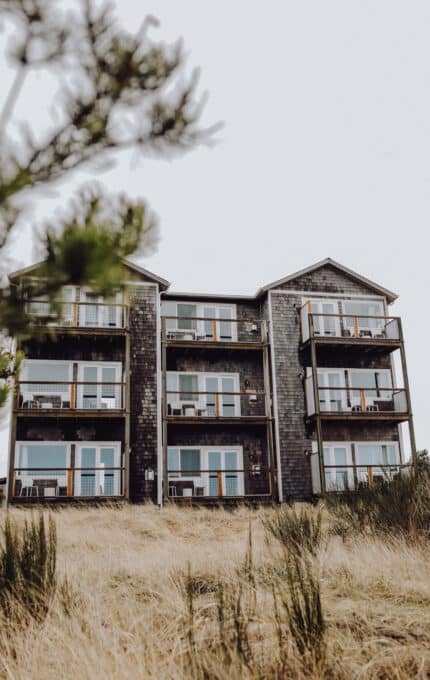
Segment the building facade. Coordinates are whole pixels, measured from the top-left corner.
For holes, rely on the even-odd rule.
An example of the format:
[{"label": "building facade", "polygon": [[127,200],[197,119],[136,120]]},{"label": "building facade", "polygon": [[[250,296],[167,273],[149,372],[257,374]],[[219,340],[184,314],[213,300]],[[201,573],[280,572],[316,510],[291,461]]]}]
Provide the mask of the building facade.
[{"label": "building facade", "polygon": [[[85,288],[65,287],[59,313],[43,297],[29,301],[28,310],[38,331],[31,339],[21,343],[26,356],[13,403],[8,478],[8,501],[22,503],[127,499],[133,502],[224,503],[306,500],[329,491],[353,489],[399,473],[416,451],[401,320],[388,312],[397,295],[328,258],[308,268],[260,289],[254,297],[171,293],[167,281],[126,261],[125,288],[112,300],[104,300]],[[38,265],[12,274],[11,279],[23,287],[37,272]]]}]

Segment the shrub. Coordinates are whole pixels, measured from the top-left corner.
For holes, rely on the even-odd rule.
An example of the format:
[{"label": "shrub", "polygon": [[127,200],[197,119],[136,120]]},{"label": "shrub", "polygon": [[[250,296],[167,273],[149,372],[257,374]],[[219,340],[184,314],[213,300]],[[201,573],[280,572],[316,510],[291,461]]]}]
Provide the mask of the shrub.
[{"label": "shrub", "polygon": [[290,552],[301,554],[307,552],[312,555],[316,555],[321,546],[323,537],[322,524],[322,514],[321,510],[310,509],[302,506],[299,510],[294,507],[283,506],[274,513],[263,518],[263,524],[267,532],[273,536]]},{"label": "shrub", "polygon": [[3,530],[3,541],[0,545],[0,610],[10,618],[16,610],[39,619],[44,617],[56,587],[56,560],[57,542],[55,522],[51,516],[49,519],[47,531],[43,515],[41,512],[37,520],[33,517],[22,526],[11,521],[7,514]]}]

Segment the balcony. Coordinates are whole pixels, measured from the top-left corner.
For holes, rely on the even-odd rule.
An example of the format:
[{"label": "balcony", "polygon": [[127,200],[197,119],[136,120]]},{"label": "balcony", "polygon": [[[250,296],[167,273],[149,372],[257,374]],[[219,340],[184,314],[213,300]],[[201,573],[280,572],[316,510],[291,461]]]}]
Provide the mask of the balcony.
[{"label": "balcony", "polygon": [[30,301],[27,306],[27,312],[37,325],[72,330],[79,330],[87,333],[96,331],[105,334],[122,332],[128,328],[129,314],[129,309],[127,305],[121,304],[94,302],[75,302],[63,301],[57,302],[58,308],[46,301]]},{"label": "balcony", "polygon": [[309,307],[306,303],[300,310],[302,345],[313,339],[321,344],[334,344],[388,347],[395,348],[399,347],[402,341],[402,332],[400,318],[383,316],[357,316],[342,314],[326,313],[328,314],[313,313],[309,311]]},{"label": "balcony", "polygon": [[[340,493],[348,491],[355,491],[363,487],[373,487],[377,485],[391,480],[401,474],[407,474],[411,469],[411,464],[370,464],[328,465],[324,464],[323,468],[325,481],[325,491],[329,493]],[[311,461],[312,483],[313,493],[318,495],[322,494],[318,453],[311,454]]]},{"label": "balcony", "polygon": [[167,390],[165,401],[166,407],[164,417],[168,422],[194,424],[222,423],[227,424],[233,424],[243,421],[249,424],[254,423],[265,423],[269,416],[266,412],[266,392],[251,391],[247,392],[218,392],[202,391],[190,392]]},{"label": "balcony", "polygon": [[259,349],[267,340],[266,322],[262,320],[245,320],[229,318],[190,317],[164,316],[162,320],[162,337],[167,346],[190,347],[209,347]]},{"label": "balcony", "polygon": [[409,416],[407,393],[405,389],[397,389],[383,387],[379,388],[331,387],[316,386],[319,398],[318,409],[315,406],[314,388],[312,374],[305,379],[306,410],[308,419],[319,415],[320,419],[331,420],[390,420],[396,422],[408,420]]},{"label": "balcony", "polygon": [[272,493],[271,470],[260,465],[255,465],[246,469],[197,469],[185,472],[181,470],[168,470],[168,499],[174,502],[196,502],[243,501],[247,499],[254,500],[270,500]]},{"label": "balcony", "polygon": [[123,497],[125,467],[110,467],[100,466],[98,467],[61,467],[19,468],[13,469],[12,492],[12,500],[19,503],[46,502],[67,502],[73,499],[90,500],[111,499]]},{"label": "balcony", "polygon": [[16,412],[31,416],[49,415],[54,416],[62,415],[77,416],[93,416],[96,411],[100,415],[112,417],[124,415],[125,407],[125,391],[126,383],[122,382],[48,381],[43,381],[20,381],[16,383],[15,408]]}]

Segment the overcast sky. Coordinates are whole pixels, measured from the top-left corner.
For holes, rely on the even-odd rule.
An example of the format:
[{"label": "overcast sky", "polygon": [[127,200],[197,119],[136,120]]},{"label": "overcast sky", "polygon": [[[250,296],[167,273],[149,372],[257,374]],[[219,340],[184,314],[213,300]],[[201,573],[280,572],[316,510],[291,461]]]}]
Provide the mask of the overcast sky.
[{"label": "overcast sky", "polygon": [[[139,262],[172,282],[172,288],[183,291],[253,293],[261,285],[329,256],[400,294],[392,312],[403,316],[418,447],[430,447],[426,409],[430,385],[427,354],[430,323],[425,294],[429,293],[430,143],[430,5],[426,0],[304,1],[253,2],[241,0],[209,3],[196,0],[118,1],[117,15],[128,28],[135,30],[147,12],[159,18],[162,25],[152,35],[168,41],[184,38],[188,68],[201,68],[200,90],[210,93],[203,120],[207,124],[222,120],[225,124],[213,148],[203,147],[175,160],[147,159],[137,162],[125,154],[111,171],[96,177],[111,191],[125,190],[132,196],[145,198],[159,217],[162,239],[156,254]],[[31,263],[36,255],[28,235],[41,218],[51,216],[79,184],[92,178],[91,169],[76,173],[59,191],[40,196],[14,243],[12,268]],[[35,128],[42,130],[59,84],[42,74],[32,78],[18,105],[17,115],[29,118]],[[2,440],[4,462],[7,438],[4,430]],[[0,87],[7,88],[7,71]]]}]

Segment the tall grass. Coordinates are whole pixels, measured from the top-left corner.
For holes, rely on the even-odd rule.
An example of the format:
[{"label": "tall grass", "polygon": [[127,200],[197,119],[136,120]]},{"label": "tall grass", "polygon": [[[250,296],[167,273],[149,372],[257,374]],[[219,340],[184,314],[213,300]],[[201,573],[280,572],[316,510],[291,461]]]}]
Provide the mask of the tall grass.
[{"label": "tall grass", "polygon": [[3,530],[3,539],[0,544],[0,609],[8,618],[12,617],[15,611],[23,612],[37,619],[44,617],[56,587],[56,562],[57,544],[56,527],[51,515],[46,528],[44,516],[41,512],[38,518],[32,517],[21,525],[11,519],[11,515],[7,514]]},{"label": "tall grass", "polygon": [[300,554],[308,552],[312,555],[316,555],[320,549],[323,538],[322,521],[322,513],[321,509],[313,509],[306,506],[296,507],[292,507],[285,505],[273,511],[263,518],[263,524],[269,534],[276,538],[282,545],[288,551],[295,554]]},{"label": "tall grass", "polygon": [[[170,508],[161,511],[149,506],[122,508],[71,508],[55,513],[58,535],[57,586],[43,621],[31,618],[26,626],[15,625],[13,637],[0,625],[0,677],[9,680],[59,680],[90,680],[101,677],[110,680],[129,678],[180,680],[270,680],[322,678],[337,680],[357,677],[361,680],[427,678],[430,671],[430,568],[427,543],[411,542],[403,538],[387,541],[382,534],[355,534],[355,540],[345,545],[333,534],[323,540],[324,551],[293,553],[275,539],[268,544],[263,520],[275,514],[276,510],[242,508],[233,512]],[[26,511],[12,509],[10,520],[23,527]],[[4,525],[7,516],[0,513],[0,524]],[[327,520],[323,510],[323,537]]]}]

